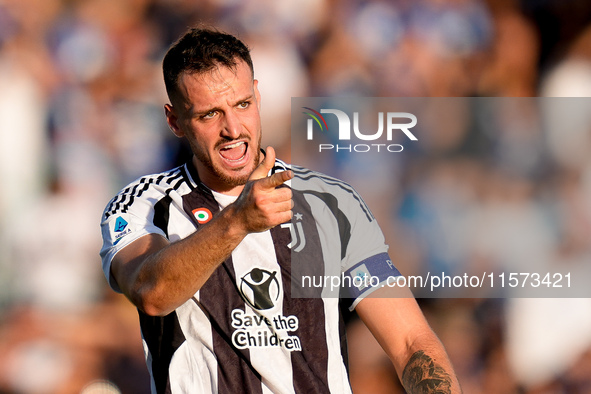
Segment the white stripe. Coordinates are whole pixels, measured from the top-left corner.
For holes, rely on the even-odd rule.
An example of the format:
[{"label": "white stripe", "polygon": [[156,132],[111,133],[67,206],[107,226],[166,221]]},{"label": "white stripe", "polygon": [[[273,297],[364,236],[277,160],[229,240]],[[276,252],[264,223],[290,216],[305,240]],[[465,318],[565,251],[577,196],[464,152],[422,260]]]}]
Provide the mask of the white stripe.
[{"label": "white stripe", "polygon": [[[199,392],[217,392],[217,360],[214,353],[212,327],[207,316],[194,300],[190,299],[176,310],[180,326],[186,339],[184,343],[176,350],[170,364],[169,371],[172,393]],[[198,300],[199,293],[194,296]]]},{"label": "white stripe", "polygon": [[146,365],[150,375],[150,384],[151,392],[152,394],[156,394],[156,390],[155,383],[152,371],[152,357],[148,347],[147,343],[143,337],[143,334],[141,335],[142,339],[142,343],[145,357]]},{"label": "white stripe", "polygon": [[197,188],[198,186],[197,182],[194,180],[189,169],[187,164],[184,165],[185,172],[187,176],[189,179],[189,181],[194,188]]}]

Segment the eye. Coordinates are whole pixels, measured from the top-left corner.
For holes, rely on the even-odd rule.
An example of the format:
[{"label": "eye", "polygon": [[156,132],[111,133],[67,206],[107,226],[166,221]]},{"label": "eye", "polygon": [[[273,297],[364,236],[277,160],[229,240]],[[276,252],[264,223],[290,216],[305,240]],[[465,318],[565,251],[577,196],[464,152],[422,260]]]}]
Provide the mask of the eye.
[{"label": "eye", "polygon": [[244,101],[240,103],[239,103],[238,107],[243,109],[247,108],[250,104],[250,101]]},{"label": "eye", "polygon": [[217,113],[217,111],[211,111],[201,117],[204,119],[210,119],[214,117]]}]

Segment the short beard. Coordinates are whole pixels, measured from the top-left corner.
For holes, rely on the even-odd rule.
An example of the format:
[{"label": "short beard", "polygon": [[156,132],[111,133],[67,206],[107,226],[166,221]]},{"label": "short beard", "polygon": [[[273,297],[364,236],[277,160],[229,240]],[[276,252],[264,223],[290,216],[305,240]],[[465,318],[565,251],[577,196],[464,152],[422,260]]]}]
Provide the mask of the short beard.
[{"label": "short beard", "polygon": [[219,172],[213,165],[213,164],[206,155],[196,154],[197,160],[209,170],[213,174],[226,185],[232,188],[246,184],[249,179],[251,174],[257,167],[259,163],[260,159],[261,150],[260,149],[260,143],[255,151],[255,155],[253,163],[253,168],[249,173],[239,177],[232,177],[222,172]]},{"label": "short beard", "polygon": [[[230,188],[245,185],[248,181],[252,173],[257,167],[260,161],[261,150],[262,132],[259,131],[259,137],[256,143],[256,149],[253,151],[255,156],[253,162],[253,167],[247,174],[237,177],[232,177],[216,169],[211,160],[205,153],[200,151],[197,147],[191,146],[191,149],[196,159],[223,183]],[[216,145],[217,146],[222,144],[228,141],[219,141]],[[248,136],[239,135],[238,139],[244,138]],[[253,142],[249,140],[249,144]]]}]

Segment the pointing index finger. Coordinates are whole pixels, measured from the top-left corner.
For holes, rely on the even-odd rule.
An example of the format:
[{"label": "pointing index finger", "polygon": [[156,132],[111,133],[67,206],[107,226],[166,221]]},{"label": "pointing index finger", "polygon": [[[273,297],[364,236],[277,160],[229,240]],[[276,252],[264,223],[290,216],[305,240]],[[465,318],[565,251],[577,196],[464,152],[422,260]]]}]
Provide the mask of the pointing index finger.
[{"label": "pointing index finger", "polygon": [[279,172],[272,175],[263,179],[258,180],[264,189],[274,189],[289,180],[293,178],[293,171],[289,170]]}]

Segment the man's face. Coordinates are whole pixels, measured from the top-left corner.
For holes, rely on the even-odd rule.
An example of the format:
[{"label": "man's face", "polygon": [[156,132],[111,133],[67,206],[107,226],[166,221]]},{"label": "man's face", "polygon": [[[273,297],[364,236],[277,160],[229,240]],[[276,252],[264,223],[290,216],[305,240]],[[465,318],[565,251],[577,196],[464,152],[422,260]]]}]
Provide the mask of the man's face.
[{"label": "man's face", "polygon": [[260,119],[260,97],[257,87],[257,81],[253,80],[250,68],[244,61],[239,61],[234,69],[221,66],[211,71],[198,74],[184,72],[179,79],[179,94],[172,106],[167,104],[165,108],[168,123],[175,135],[179,137],[186,137],[194,154],[194,161],[202,182],[215,191],[231,194],[238,194],[260,161],[261,124]]}]

